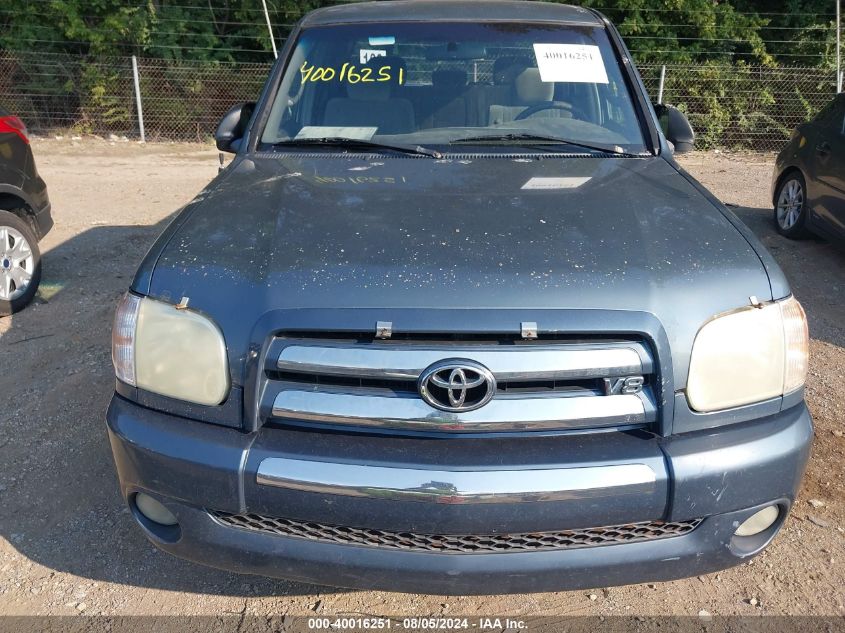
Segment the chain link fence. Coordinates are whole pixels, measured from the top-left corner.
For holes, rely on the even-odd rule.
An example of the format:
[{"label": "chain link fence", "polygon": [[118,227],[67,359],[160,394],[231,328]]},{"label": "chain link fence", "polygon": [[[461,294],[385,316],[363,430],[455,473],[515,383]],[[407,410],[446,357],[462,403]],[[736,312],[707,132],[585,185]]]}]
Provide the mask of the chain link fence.
[{"label": "chain link fence", "polygon": [[697,135],[696,148],[750,149],[762,151],[780,151],[797,125],[810,119],[836,95],[836,71],[810,67],[773,67],[717,64],[677,65],[640,64],[639,68],[648,91],[655,103],[660,99],[661,69],[664,75],[662,102],[679,108],[686,113]]},{"label": "chain link fence", "polygon": [[[663,102],[680,107],[688,116],[697,134],[697,148],[745,149],[779,151],[795,126],[815,115],[836,93],[835,71],[809,67],[770,67],[716,64],[682,65],[639,64],[639,68],[653,101],[659,100],[661,71],[665,67],[662,96]],[[0,51],[0,104],[21,117],[35,134],[88,134],[139,137],[131,59]],[[210,63],[138,58],[139,82],[147,140],[208,141],[222,115],[234,104],[257,99],[272,63]],[[488,67],[480,65],[473,80],[483,81],[491,75]]]},{"label": "chain link fence", "polygon": [[[131,57],[111,58],[61,55],[57,54],[0,52],[0,104],[23,119],[31,132],[38,134],[88,134],[139,137],[139,131]],[[207,141],[221,118],[233,104],[256,100],[273,64],[263,64],[173,61],[138,57],[139,85],[147,140]]]}]

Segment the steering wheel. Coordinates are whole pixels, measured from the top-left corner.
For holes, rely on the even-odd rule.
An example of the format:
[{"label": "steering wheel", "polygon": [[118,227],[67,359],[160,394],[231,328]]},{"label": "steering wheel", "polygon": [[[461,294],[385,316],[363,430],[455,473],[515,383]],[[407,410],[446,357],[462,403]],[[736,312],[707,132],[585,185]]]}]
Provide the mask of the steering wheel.
[{"label": "steering wheel", "polygon": [[584,111],[568,103],[556,101],[557,102],[547,102],[536,104],[527,108],[515,117],[514,121],[518,121],[526,119],[541,111],[550,110],[560,110],[567,111],[575,118],[587,121],[590,120]]}]

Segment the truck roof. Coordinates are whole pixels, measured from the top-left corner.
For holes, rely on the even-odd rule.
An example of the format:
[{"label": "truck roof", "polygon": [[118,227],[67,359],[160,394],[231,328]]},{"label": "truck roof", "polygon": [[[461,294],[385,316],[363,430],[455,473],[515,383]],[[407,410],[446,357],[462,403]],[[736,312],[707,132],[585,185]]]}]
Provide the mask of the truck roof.
[{"label": "truck roof", "polygon": [[552,22],[601,26],[602,22],[595,13],[585,8],[554,3],[512,0],[391,0],[376,2],[358,2],[319,9],[307,15],[302,22],[303,27],[350,23],[361,23],[385,21],[398,22],[466,21],[493,21]]}]

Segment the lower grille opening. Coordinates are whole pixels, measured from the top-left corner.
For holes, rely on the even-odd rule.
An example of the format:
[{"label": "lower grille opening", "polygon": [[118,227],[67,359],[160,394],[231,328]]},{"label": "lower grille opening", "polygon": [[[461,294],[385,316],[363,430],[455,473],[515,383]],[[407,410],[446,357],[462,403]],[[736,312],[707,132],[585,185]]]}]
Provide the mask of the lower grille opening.
[{"label": "lower grille opening", "polygon": [[684,535],[694,530],[704,519],[671,522],[655,521],[561,531],[506,534],[474,534],[456,535],[422,534],[340,526],[271,517],[254,514],[234,514],[210,510],[210,515],[224,525],[241,529],[328,543],[414,551],[449,553],[473,553],[516,552],[573,549],[660,539]]}]

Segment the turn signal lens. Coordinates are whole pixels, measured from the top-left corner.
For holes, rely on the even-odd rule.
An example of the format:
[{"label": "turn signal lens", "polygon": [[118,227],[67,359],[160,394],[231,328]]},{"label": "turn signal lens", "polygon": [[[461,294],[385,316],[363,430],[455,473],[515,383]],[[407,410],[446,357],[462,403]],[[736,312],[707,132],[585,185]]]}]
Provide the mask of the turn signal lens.
[{"label": "turn signal lens", "polygon": [[117,379],[132,386],[136,386],[135,352],[135,335],[141,299],[135,295],[127,293],[122,298],[117,308],[114,321],[112,336],[112,358]]},{"label": "turn signal lens", "polygon": [[784,384],[784,393],[789,393],[800,388],[805,384],[808,372],[809,348],[809,339],[807,319],[804,310],[798,301],[791,297],[779,303],[782,313],[786,350]]}]

